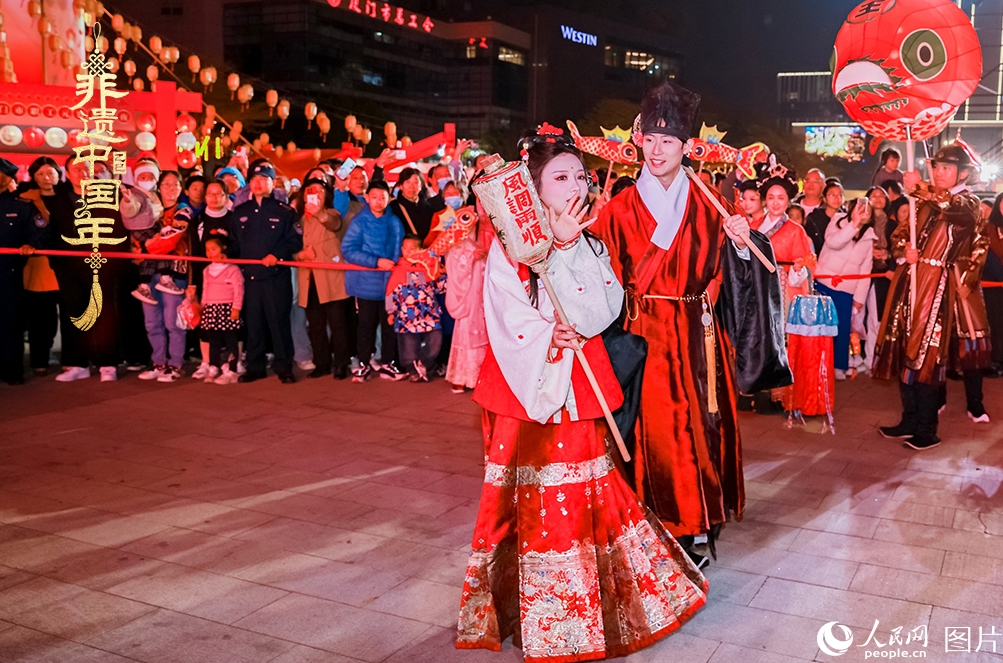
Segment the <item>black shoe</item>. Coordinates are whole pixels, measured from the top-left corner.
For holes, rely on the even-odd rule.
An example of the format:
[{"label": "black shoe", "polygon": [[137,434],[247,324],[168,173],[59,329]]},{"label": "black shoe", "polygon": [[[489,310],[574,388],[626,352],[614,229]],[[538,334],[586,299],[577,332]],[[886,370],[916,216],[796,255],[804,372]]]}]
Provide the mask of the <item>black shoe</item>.
[{"label": "black shoe", "polygon": [[36,377],[45,377],[48,373],[48,368],[33,368],[33,375]]},{"label": "black shoe", "polygon": [[311,371],[308,375],[309,378],[319,378],[324,376],[330,373],[330,369],[324,368],[318,366]]},{"label": "black shoe", "polygon": [[699,571],[706,567],[709,563],[709,559],[706,557],[690,550],[685,550],[686,553]]},{"label": "black shoe", "polygon": [[266,373],[262,372],[257,372],[247,371],[247,372],[239,376],[238,381],[242,383],[250,383],[262,379],[266,378]]},{"label": "black shoe", "polygon": [[740,411],[749,412],[753,411],[753,397],[748,395],[739,394],[737,401],[737,410]]},{"label": "black shoe", "polygon": [[333,371],[333,375],[334,379],[339,381],[344,380],[348,377],[348,367],[342,366],[336,367]]},{"label": "black shoe", "polygon": [[879,433],[884,437],[890,439],[903,439],[913,437],[916,433],[915,428],[907,426],[901,423],[895,426],[885,427],[879,427]]},{"label": "black shoe", "polygon": [[935,435],[916,435],[907,439],[904,443],[905,446],[917,450],[923,450],[932,448],[940,445],[941,441],[940,438]]},{"label": "black shoe", "polygon": [[282,384],[293,384],[297,381],[295,377],[291,372],[286,374],[280,375],[278,376]]}]

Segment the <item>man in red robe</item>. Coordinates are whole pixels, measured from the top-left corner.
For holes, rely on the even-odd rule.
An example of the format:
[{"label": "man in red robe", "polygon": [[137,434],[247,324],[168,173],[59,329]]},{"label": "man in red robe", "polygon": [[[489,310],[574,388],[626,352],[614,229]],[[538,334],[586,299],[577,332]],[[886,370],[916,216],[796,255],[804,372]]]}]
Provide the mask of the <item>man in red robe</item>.
[{"label": "man in red robe", "polygon": [[648,340],[633,467],[627,468],[638,494],[685,547],[696,536],[708,534],[712,554],[715,534],[731,513],[740,519],[745,503],[742,458],[736,410],[737,386],[746,394],[792,383],[784,347],[781,292],[778,277],[749,255],[748,239],[772,260],[770,241],[751,229],[744,215],[722,216],[681,166],[691,147],[699,96],[668,82],[647,94],[634,127],[634,140],[644,151],[645,162],[636,186],[623,192],[605,206],[593,229],[610,250],[613,269],[627,290],[627,330]]}]

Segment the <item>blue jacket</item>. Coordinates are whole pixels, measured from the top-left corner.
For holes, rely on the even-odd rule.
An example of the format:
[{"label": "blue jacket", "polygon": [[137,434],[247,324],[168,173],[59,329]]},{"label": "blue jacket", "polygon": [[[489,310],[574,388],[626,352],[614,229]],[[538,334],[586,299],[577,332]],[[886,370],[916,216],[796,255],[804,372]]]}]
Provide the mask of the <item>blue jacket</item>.
[{"label": "blue jacket", "polygon": [[[353,218],[341,243],[342,256],[348,263],[376,269],[379,258],[386,258],[396,263],[401,255],[401,245],[404,235],[403,226],[398,218],[387,208],[382,217],[375,217],[367,206]],[[390,272],[375,272],[347,271],[345,275],[345,284],[348,295],[368,300],[384,301]]]}]

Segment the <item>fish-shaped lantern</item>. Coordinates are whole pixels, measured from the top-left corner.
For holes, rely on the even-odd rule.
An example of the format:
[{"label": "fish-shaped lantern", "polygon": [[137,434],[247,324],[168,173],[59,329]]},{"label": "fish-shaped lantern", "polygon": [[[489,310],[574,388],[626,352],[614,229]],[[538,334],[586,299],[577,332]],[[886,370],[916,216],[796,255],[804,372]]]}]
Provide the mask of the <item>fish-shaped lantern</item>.
[{"label": "fish-shaped lantern", "polygon": [[436,280],[441,273],[441,259],[452,248],[464,240],[472,231],[477,221],[477,214],[474,207],[464,207],[454,211],[451,207],[447,207],[434,218],[435,223],[426,242],[427,246],[424,250],[414,254],[408,259],[413,265],[423,267],[429,280]]},{"label": "fish-shaped lantern", "polygon": [[593,155],[614,163],[625,164],[637,164],[637,147],[630,142],[630,133],[617,126],[613,131],[601,127],[604,137],[592,136],[586,137],[581,135],[575,124],[569,119],[567,124],[576,146],[583,152]]},{"label": "fish-shaped lantern", "polygon": [[760,154],[769,152],[769,148],[761,142],[754,143],[741,149],[732,147],[721,142],[726,133],[717,130],[717,126],[708,127],[703,123],[699,138],[693,139],[693,145],[690,154],[692,160],[710,163],[721,163],[734,164],[745,179],[752,179],[756,177],[755,165],[756,159]]}]

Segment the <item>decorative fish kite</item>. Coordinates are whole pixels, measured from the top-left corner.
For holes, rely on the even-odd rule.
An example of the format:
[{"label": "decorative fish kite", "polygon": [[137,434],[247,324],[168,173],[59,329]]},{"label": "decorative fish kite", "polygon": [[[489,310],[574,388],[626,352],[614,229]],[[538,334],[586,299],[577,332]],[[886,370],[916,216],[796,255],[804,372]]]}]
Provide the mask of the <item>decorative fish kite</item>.
[{"label": "decorative fish kite", "polygon": [[617,126],[613,131],[601,127],[604,136],[583,137],[573,122],[568,119],[567,124],[576,146],[583,152],[593,155],[614,163],[625,164],[637,164],[637,147],[630,142],[630,133]]},{"label": "decorative fish kite", "polygon": [[713,163],[721,163],[736,164],[738,170],[745,179],[752,179],[756,177],[755,167],[756,158],[762,153],[768,153],[769,149],[765,144],[758,142],[740,149],[729,146],[721,142],[726,133],[718,131],[716,126],[708,127],[703,123],[699,138],[693,139],[693,145],[690,155],[692,160]]}]

